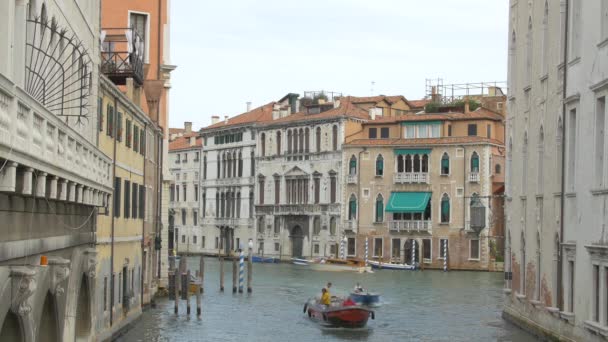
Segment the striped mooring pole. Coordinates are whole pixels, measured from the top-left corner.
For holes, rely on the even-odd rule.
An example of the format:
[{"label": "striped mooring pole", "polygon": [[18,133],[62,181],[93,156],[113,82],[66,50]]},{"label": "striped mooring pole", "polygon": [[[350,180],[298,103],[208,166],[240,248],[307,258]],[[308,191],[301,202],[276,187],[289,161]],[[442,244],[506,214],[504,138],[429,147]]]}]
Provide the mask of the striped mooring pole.
[{"label": "striped mooring pole", "polygon": [[448,259],[447,250],[447,240],[446,238],[443,242],[443,252],[444,256],[443,265],[443,271],[446,272],[447,270],[447,257]]},{"label": "striped mooring pole", "polygon": [[345,239],[341,239],[340,244],[340,254],[342,259],[345,259],[344,240]]},{"label": "striped mooring pole", "polygon": [[412,239],[412,266],[415,266],[416,262],[416,255],[415,250],[416,240],[414,239]]},{"label": "striped mooring pole", "polygon": [[243,293],[244,275],[244,254],[241,248],[239,256],[239,293]]},{"label": "striped mooring pole", "polygon": [[365,241],[365,266],[369,265],[368,264],[368,239],[366,236]]}]

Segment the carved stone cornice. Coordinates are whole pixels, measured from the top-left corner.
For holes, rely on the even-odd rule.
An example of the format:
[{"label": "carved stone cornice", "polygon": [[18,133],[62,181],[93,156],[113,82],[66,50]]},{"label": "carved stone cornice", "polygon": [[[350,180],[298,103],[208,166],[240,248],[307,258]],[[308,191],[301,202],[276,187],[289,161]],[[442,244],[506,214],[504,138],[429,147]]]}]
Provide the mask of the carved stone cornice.
[{"label": "carved stone cornice", "polygon": [[585,247],[587,250],[589,254],[592,261],[608,261],[608,246],[606,245],[586,245]]},{"label": "carved stone cornice", "polygon": [[576,259],[576,244],[574,243],[562,243],[562,247],[567,261],[575,261]]},{"label": "carved stone cornice", "polygon": [[35,269],[23,266],[11,268],[11,273],[10,273],[13,291],[11,305],[11,311],[21,317],[26,316],[33,310],[30,302],[31,295],[36,291],[37,285],[35,277],[36,273]]},{"label": "carved stone cornice", "polygon": [[57,296],[61,296],[65,293],[65,289],[62,285],[65,280],[69,277],[70,273],[70,260],[64,258],[58,257],[48,257],[48,263],[51,273],[51,292]]}]

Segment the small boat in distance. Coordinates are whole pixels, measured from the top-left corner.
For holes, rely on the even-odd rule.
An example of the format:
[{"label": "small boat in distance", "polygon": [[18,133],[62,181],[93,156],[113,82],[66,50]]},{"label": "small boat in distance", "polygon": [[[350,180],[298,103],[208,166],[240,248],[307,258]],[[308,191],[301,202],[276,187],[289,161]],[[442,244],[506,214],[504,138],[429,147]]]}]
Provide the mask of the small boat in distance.
[{"label": "small boat in distance", "polygon": [[350,297],[352,300],[358,304],[372,307],[376,307],[381,306],[381,302],[380,299],[381,295],[377,293],[363,292],[351,292]]},{"label": "small boat in distance", "polygon": [[313,270],[320,271],[353,271],[357,272],[362,273],[369,269],[369,266],[366,266],[364,261],[356,259],[333,259],[323,258],[309,263],[309,267]]},{"label": "small boat in distance", "polygon": [[278,263],[279,261],[279,259],[274,257],[270,257],[258,256],[254,255],[253,257],[252,255],[252,262],[259,263]]},{"label": "small boat in distance", "polygon": [[415,270],[416,268],[414,265],[393,263],[384,263],[370,260],[367,264],[370,264],[372,268],[377,269],[399,270]]},{"label": "small boat in distance", "polygon": [[292,263],[295,265],[303,266],[307,266],[309,265],[309,261],[305,259],[296,258],[292,258]]},{"label": "small boat in distance", "polygon": [[308,301],[304,306],[304,313],[306,313],[310,319],[326,327],[339,328],[361,328],[365,326],[369,318],[375,319],[375,313],[371,310],[357,305],[351,300],[344,300],[340,299],[336,301],[332,301],[332,305],[323,305],[317,300],[313,299]]}]

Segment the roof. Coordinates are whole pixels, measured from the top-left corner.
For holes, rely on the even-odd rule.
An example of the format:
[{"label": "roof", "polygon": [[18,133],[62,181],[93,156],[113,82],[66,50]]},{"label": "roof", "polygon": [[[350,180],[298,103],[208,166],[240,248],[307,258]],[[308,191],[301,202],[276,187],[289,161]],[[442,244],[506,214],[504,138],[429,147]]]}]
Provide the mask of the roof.
[{"label": "roof", "polygon": [[383,100],[391,104],[398,102],[399,100],[403,100],[405,102],[409,104],[408,100],[403,96],[401,95],[385,96],[387,95],[377,95],[379,96],[362,97],[348,96],[347,98],[352,102],[357,104],[362,103],[375,103],[383,101]]},{"label": "roof", "polygon": [[169,128],[169,133],[172,134],[176,134],[185,132],[185,129],[183,128]]},{"label": "roof", "polygon": [[202,129],[202,130],[206,130],[227,127],[244,124],[250,123],[263,122],[272,120],[272,112],[275,102],[272,102],[256,108],[252,110],[238,115],[228,119],[228,122],[224,121],[221,121],[215,124],[213,124]]},{"label": "roof", "polygon": [[[198,136],[198,134],[194,132],[188,133],[183,136],[177,138],[169,143],[169,151],[183,150],[188,149],[201,148],[203,145],[203,141],[202,137]],[[194,145],[190,145],[190,137],[196,137],[196,141]]]},{"label": "roof", "polygon": [[485,119],[496,121],[503,121],[505,117],[495,112],[481,107],[476,110],[465,114],[461,112],[445,113],[435,113],[413,114],[408,114],[397,117],[397,121],[421,121],[440,120],[455,121],[462,120]]},{"label": "roof", "polygon": [[316,114],[309,114],[302,112],[295,113],[285,117],[269,121],[264,123],[269,125],[289,122],[308,121],[313,120],[334,118],[343,117],[352,117],[364,120],[368,120],[369,116],[368,112],[362,109],[357,107],[349,101],[348,97],[341,99],[339,107],[335,108]]},{"label": "roof", "polygon": [[392,139],[356,139],[346,144],[352,146],[385,146],[400,147],[443,145],[458,144],[467,144],[482,143],[500,145],[504,145],[504,143],[498,140],[484,137],[472,136],[464,136],[462,137],[452,137],[430,138],[402,139],[404,138]]},{"label": "roof", "polygon": [[409,100],[409,103],[412,107],[417,108],[421,108],[425,106],[427,104],[431,102],[431,100],[429,99],[421,99],[419,100]]}]

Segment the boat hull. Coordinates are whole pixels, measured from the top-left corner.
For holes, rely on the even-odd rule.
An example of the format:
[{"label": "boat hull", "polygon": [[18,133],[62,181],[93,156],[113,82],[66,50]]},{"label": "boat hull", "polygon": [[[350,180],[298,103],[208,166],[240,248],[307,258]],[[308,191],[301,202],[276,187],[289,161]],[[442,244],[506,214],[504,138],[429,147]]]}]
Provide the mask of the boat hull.
[{"label": "boat hull", "polygon": [[332,264],[324,263],[311,263],[310,265],[309,263],[310,269],[317,271],[340,272],[351,272],[355,271],[358,272],[362,269],[364,269],[364,267],[353,266],[349,265]]},{"label": "boat hull", "polygon": [[363,305],[376,307],[381,305],[380,300],[380,294],[370,293],[351,293],[350,296],[351,299],[358,304]]},{"label": "boat hull", "polygon": [[375,318],[375,315],[373,311],[357,306],[340,306],[336,307],[310,303],[305,307],[305,311],[310,319],[324,326],[339,328],[360,328],[365,327],[368,321],[369,317]]},{"label": "boat hull", "polygon": [[368,263],[370,264],[372,268],[377,269],[398,270],[415,270],[415,266],[406,264],[399,264],[381,263],[374,261],[369,261]]},{"label": "boat hull", "polygon": [[257,263],[277,263],[278,261],[278,259],[276,258],[270,257],[252,256],[252,262]]}]

